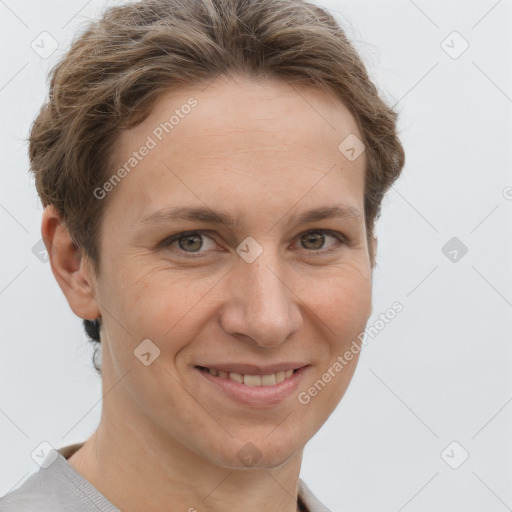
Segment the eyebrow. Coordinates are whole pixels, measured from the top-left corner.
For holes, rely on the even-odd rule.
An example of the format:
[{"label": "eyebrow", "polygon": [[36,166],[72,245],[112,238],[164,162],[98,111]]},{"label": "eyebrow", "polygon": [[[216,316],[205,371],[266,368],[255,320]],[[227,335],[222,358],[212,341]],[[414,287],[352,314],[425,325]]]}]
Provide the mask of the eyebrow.
[{"label": "eyebrow", "polygon": [[[214,224],[223,224],[229,227],[239,224],[240,219],[240,215],[233,216],[227,213],[213,210],[206,207],[178,207],[173,209],[155,211],[139,221],[137,225],[152,225],[180,221],[196,221]],[[361,213],[358,209],[351,206],[337,205],[317,208],[306,211],[298,215],[293,215],[288,218],[285,225],[298,224],[304,224],[334,218],[361,218]]]}]

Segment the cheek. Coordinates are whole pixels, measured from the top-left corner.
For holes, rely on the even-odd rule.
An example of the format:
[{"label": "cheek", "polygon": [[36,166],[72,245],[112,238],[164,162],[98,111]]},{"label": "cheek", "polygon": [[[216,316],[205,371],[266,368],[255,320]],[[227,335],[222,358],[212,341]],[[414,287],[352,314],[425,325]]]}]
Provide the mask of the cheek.
[{"label": "cheek", "polygon": [[[181,348],[180,344],[185,345],[188,339],[203,326],[211,300],[211,292],[220,276],[206,275],[200,278],[195,277],[185,270],[179,272],[171,271],[166,263],[160,265],[127,267],[117,274],[113,287],[117,291],[109,297],[108,302],[116,311],[119,321],[130,334],[135,345],[147,338],[154,340],[162,352],[167,350],[175,352]],[[124,330],[121,337],[127,337]],[[190,331],[188,336],[186,331]]]},{"label": "cheek", "polygon": [[[198,269],[171,269],[165,261],[150,265],[140,263],[144,256],[133,255],[110,268],[109,281],[105,289],[106,294],[101,297],[107,311],[113,316],[119,335],[114,338],[123,340],[123,350],[126,350],[126,337],[131,339],[132,350],[144,339],[152,339],[163,352],[175,353],[185,346],[202,329],[211,317],[213,309],[224,299],[218,294],[222,287],[222,278],[225,272],[207,271],[198,276]],[[324,324],[326,337],[331,338],[335,335],[337,343],[353,335],[357,330],[363,330],[371,312],[371,277],[361,261],[346,261],[343,265],[325,270],[306,273],[302,271],[289,276],[295,297],[291,299],[303,303],[306,307],[304,314],[309,310],[314,313],[310,321],[319,325]]]},{"label": "cheek", "polygon": [[346,392],[357,366],[360,350],[360,342],[358,337],[364,330],[372,311],[371,282],[355,265],[351,270],[347,265],[344,269],[330,279],[318,280],[313,291],[303,295],[307,299],[306,306],[312,311],[311,320],[324,339],[323,351],[317,351],[319,358],[315,374],[302,384],[299,398],[308,400],[299,402],[304,405],[301,416],[306,424],[321,426],[335,409]]},{"label": "cheek", "polygon": [[372,310],[372,287],[371,278],[356,266],[344,266],[337,274],[332,273],[328,278],[311,279],[309,286],[305,284],[299,295],[304,298],[304,304],[315,313],[316,317],[330,329],[330,336],[335,336],[337,340],[346,341],[346,337],[353,336],[355,331],[363,330]]}]

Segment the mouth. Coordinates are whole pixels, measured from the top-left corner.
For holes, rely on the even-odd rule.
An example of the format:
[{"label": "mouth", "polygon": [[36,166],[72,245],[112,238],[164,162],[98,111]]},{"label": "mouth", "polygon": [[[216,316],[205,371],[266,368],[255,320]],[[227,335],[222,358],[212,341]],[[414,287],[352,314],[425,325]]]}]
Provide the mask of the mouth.
[{"label": "mouth", "polygon": [[[282,365],[274,367],[260,368],[243,366],[244,369],[253,373],[243,373],[239,371],[227,371],[235,368],[224,367],[224,369],[199,366],[194,367],[201,378],[200,382],[205,382],[207,386],[212,386],[216,389],[215,399],[225,397],[240,404],[248,405],[252,408],[275,406],[289,397],[294,393],[303,377],[312,367],[308,364],[298,364],[291,368],[289,363],[284,370]],[[242,370],[241,365],[235,369]],[[274,372],[269,371],[275,368]]]},{"label": "mouth", "polygon": [[283,382],[292,377],[293,374],[301,368],[283,370],[272,373],[262,374],[255,374],[241,373],[210,368],[201,366],[197,366],[201,371],[206,372],[215,377],[222,379],[228,379],[238,383],[253,387],[260,386],[274,386]]}]

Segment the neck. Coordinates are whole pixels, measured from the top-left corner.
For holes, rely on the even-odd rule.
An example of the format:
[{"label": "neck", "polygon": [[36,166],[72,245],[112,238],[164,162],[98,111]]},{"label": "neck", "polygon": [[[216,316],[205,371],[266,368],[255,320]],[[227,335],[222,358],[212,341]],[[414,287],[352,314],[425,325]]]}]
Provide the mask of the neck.
[{"label": "neck", "polygon": [[112,503],[123,512],[159,512],[172,506],[174,510],[222,512],[240,511],[255,512],[274,510],[293,512],[300,510],[297,505],[298,482],[302,455],[301,450],[279,467],[239,468],[222,466],[213,462],[202,454],[193,451],[161,432],[154,425],[149,426],[146,419],[133,415],[128,418],[123,410],[122,420],[115,421],[115,416],[107,414],[104,407],[101,422],[97,430],[76,453],[69,458],[68,462]]}]

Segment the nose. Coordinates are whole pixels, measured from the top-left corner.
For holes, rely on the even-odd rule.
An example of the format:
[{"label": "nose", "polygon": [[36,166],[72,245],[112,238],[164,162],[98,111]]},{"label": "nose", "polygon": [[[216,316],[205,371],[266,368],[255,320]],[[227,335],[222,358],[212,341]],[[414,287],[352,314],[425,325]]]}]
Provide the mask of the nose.
[{"label": "nose", "polygon": [[300,306],[301,299],[294,294],[290,274],[285,272],[283,266],[279,264],[278,257],[269,255],[269,251],[265,251],[254,262],[248,263],[241,258],[236,262],[225,284],[225,297],[220,318],[221,325],[225,332],[242,340],[247,340],[262,347],[277,347],[301,328],[303,321]]}]

